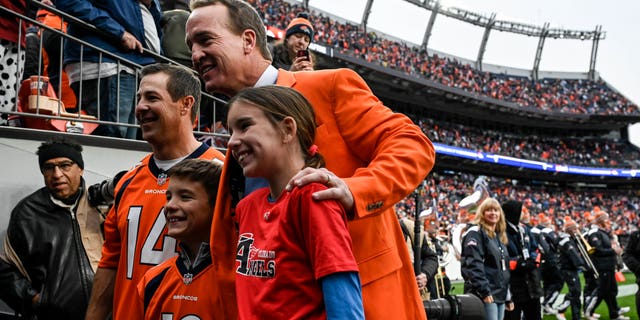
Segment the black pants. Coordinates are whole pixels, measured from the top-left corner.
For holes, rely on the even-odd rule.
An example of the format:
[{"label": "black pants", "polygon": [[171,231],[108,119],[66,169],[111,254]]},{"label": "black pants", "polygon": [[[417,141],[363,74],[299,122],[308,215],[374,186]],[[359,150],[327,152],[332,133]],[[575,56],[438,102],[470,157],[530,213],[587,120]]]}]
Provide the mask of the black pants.
[{"label": "black pants", "polygon": [[607,305],[609,312],[609,318],[614,319],[618,317],[618,310],[617,297],[618,289],[614,273],[616,272],[613,270],[598,270],[599,274],[598,283],[598,294],[593,308],[591,311],[595,310],[602,301],[604,300]]},{"label": "black pants", "polygon": [[636,310],[636,314],[640,319],[640,312],[638,312],[638,306],[640,306],[640,290],[637,290],[635,296]]},{"label": "black pants", "polygon": [[542,317],[541,312],[541,308],[540,299],[530,299],[530,300],[514,302],[514,311],[505,311],[505,320],[522,320],[520,319],[529,320],[541,320]]},{"label": "black pants", "polygon": [[547,262],[541,266],[541,272],[543,283],[544,297],[543,301],[543,305],[552,305],[557,298],[564,284],[563,282],[563,278],[557,264],[557,261],[553,262]]},{"label": "black pants", "polygon": [[575,270],[562,270],[563,279],[567,284],[568,288],[568,292],[565,296],[564,301],[570,301],[570,303],[572,314],[572,320],[577,320],[581,319],[581,298],[580,300],[581,293],[581,285],[579,279],[579,273]]},{"label": "black pants", "polygon": [[[590,304],[591,300],[597,299],[598,287],[598,281],[595,277],[593,271],[585,271],[583,273],[585,281],[585,285],[583,289],[583,307],[585,308],[584,312],[588,311],[586,309]],[[595,310],[595,308],[592,309]]]}]

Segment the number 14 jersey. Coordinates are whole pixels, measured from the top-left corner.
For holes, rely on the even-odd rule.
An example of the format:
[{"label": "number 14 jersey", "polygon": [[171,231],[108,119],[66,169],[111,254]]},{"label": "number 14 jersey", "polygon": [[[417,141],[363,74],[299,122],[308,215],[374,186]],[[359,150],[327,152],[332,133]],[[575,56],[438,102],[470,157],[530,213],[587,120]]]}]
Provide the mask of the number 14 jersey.
[{"label": "number 14 jersey", "polygon": [[[143,159],[138,165],[123,176],[116,188],[116,196],[114,204],[108,214],[104,225],[105,241],[102,252],[102,258],[98,267],[109,269],[117,269],[114,292],[113,319],[118,320],[128,318],[130,310],[135,310],[135,305],[131,305],[137,301],[137,285],[147,270],[177,254],[176,240],[166,235],[166,222],[164,210],[168,180],[165,172],[156,166],[151,154]],[[223,161],[225,155],[203,143],[199,148],[186,158],[197,158],[215,161]]]}]

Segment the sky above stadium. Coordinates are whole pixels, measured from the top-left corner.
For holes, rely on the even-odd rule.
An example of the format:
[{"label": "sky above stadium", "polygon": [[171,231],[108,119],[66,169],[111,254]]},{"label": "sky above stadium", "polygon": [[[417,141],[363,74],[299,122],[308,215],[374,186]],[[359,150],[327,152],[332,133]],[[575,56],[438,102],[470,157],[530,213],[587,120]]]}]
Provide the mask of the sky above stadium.
[{"label": "sky above stadium", "polygon": [[[596,68],[602,78],[636,104],[640,104],[640,37],[637,33],[640,28],[640,0],[621,0],[610,2],[591,0],[545,0],[525,1],[503,0],[440,0],[441,5],[461,8],[488,16],[495,12],[497,20],[513,21],[541,26],[548,21],[551,28],[592,31],[600,24],[606,33],[606,39],[599,41]],[[413,43],[421,44],[431,12],[402,0],[374,0],[368,26],[371,28]],[[429,42],[429,48],[475,61],[484,30],[480,27],[439,15],[436,20]],[[528,69],[532,68],[539,38],[494,31],[490,35],[484,57],[485,63]],[[540,66],[540,71],[588,72],[592,41],[546,39]],[[361,21],[366,0],[309,0],[310,6],[358,23]],[[638,145],[640,138],[640,124],[632,133]]]}]

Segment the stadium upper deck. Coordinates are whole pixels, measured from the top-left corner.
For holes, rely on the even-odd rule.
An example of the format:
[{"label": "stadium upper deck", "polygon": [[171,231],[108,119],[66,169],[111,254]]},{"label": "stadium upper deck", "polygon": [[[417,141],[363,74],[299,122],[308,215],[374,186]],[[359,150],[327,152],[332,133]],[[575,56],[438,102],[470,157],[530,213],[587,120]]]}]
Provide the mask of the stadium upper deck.
[{"label": "stadium upper deck", "polygon": [[[636,105],[617,92],[601,79],[545,78],[536,80],[520,75],[501,74],[481,71],[469,64],[455,58],[428,54],[418,46],[383,37],[372,31],[365,33],[361,26],[348,22],[342,22],[322,13],[311,10],[311,19],[316,29],[315,42],[346,55],[418,78],[429,80],[435,83],[462,90],[473,95],[513,103],[522,108],[568,114],[596,115],[639,116],[640,111]],[[280,0],[251,1],[263,15],[266,24],[275,28],[284,29],[290,20],[300,11],[304,10],[301,5]]]},{"label": "stadium upper deck", "polygon": [[[497,171],[507,176],[520,177],[524,175],[546,177],[551,180],[590,181],[602,179],[601,173],[607,173],[606,179],[611,180],[616,184],[628,184],[636,181],[635,176],[640,174],[637,170],[637,150],[630,147],[624,136],[608,134],[619,129],[629,119],[609,123],[602,121],[592,121],[593,128],[570,129],[579,120],[603,116],[571,115],[567,118],[561,117],[562,113],[551,115],[559,125],[552,132],[545,128],[551,121],[542,117],[538,118],[538,122],[530,121],[530,114],[515,112],[504,112],[509,116],[495,115],[512,106],[498,99],[473,96],[461,89],[439,84],[426,84],[416,81],[406,86],[409,75],[337,52],[334,58],[325,60],[329,62],[344,63],[360,72],[382,100],[395,111],[408,113],[417,123],[425,124],[424,130],[438,145],[438,168],[482,172]],[[65,118],[56,113],[45,112],[36,105],[34,110],[10,111],[4,114],[30,119],[38,119],[48,124],[63,122],[62,128],[47,126],[50,130],[64,130]],[[201,123],[214,123],[220,119],[220,108],[224,103],[211,97],[213,102],[202,106],[203,113],[207,111],[218,118],[201,115]],[[210,133],[217,128],[199,126],[197,133],[213,140],[224,137],[224,133]],[[520,158],[518,162],[503,166],[499,160],[506,156]],[[571,169],[565,165],[578,165],[592,167],[588,169],[577,169],[578,174],[566,175]],[[443,109],[451,109],[464,115],[467,120],[461,121],[449,114]],[[113,124],[99,119],[92,120],[81,118],[76,121],[91,124]],[[494,121],[502,117],[503,127],[494,123],[487,125],[489,120]],[[451,140],[455,135],[470,135],[459,140]],[[527,166],[532,163],[541,170],[532,170]],[[520,124],[525,124],[533,129],[522,130]],[[532,141],[537,143],[526,145],[526,149],[517,147]],[[21,18],[36,25],[40,24],[27,18]],[[166,57],[156,56],[159,60],[166,61]],[[449,152],[454,147],[466,148]],[[434,94],[428,93],[433,90],[443,92]],[[137,125],[116,123],[117,125],[132,126]],[[569,135],[566,140],[556,138]],[[473,153],[473,158],[462,157]],[[480,155],[485,160],[492,161],[478,161]],[[597,171],[593,167],[602,167]],[[433,128],[438,128],[434,135]],[[555,134],[556,140],[550,139]]]}]

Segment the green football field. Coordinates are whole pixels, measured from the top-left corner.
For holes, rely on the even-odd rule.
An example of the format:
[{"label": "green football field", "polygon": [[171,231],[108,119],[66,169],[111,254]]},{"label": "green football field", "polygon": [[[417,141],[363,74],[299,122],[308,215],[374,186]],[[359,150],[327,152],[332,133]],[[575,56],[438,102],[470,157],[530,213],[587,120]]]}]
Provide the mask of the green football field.
[{"label": "green football field", "polygon": [[[618,303],[620,307],[628,306],[632,310],[625,314],[633,320],[640,320],[637,315],[635,305],[635,289],[637,288],[635,280],[636,279],[634,274],[629,272],[625,272],[625,281],[618,283],[619,288]],[[609,320],[607,305],[603,302],[596,308],[596,313],[601,315],[600,320]],[[463,294],[463,281],[452,281],[452,294]],[[555,315],[544,315],[543,320],[552,320],[557,319]],[[571,315],[570,307],[565,315],[565,318],[570,319]],[[562,294],[566,294],[568,290],[566,285],[566,283],[561,292]],[[583,288],[584,286],[584,280],[581,273],[580,277]],[[560,297],[557,302],[557,303],[561,302]]]}]

